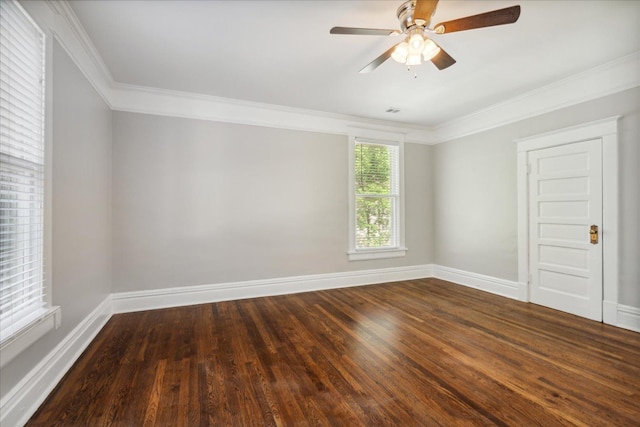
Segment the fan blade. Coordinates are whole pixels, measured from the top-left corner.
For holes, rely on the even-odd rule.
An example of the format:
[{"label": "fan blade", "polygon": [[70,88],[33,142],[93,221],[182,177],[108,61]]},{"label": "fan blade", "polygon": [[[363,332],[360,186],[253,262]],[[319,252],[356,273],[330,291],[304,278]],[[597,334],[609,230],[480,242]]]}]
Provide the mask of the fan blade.
[{"label": "fan blade", "polygon": [[438,46],[441,50],[436,56],[431,59],[431,61],[439,70],[443,70],[447,68],[456,63],[456,60],[449,55],[445,50]]},{"label": "fan blade", "polygon": [[365,35],[386,36],[400,34],[400,32],[396,30],[386,29],[360,28],[344,27],[332,27],[329,34],[359,35]]},{"label": "fan blade", "polygon": [[397,45],[397,44],[390,48],[381,55],[358,72],[361,73],[368,73],[374,70],[388,59],[390,58],[392,53]]},{"label": "fan blade", "polygon": [[418,19],[425,21],[427,23],[429,23],[438,3],[439,0],[417,0],[416,3],[413,16],[414,21]]},{"label": "fan blade", "polygon": [[518,19],[520,15],[521,7],[518,5],[489,12],[440,23],[434,27],[434,31],[439,34],[487,27],[515,23]]}]

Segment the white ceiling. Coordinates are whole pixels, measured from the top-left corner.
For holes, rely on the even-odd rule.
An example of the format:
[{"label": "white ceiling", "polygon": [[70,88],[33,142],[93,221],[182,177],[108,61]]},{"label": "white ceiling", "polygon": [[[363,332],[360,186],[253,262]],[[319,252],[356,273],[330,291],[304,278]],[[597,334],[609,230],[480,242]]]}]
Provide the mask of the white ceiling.
[{"label": "white ceiling", "polygon": [[[329,35],[329,29],[334,26],[397,28],[396,9],[404,1],[189,1],[77,0],[69,3],[117,83],[204,94],[233,99],[428,126],[434,126],[481,109],[640,50],[640,1],[579,1],[512,0],[508,1],[440,1],[432,23],[443,21],[519,4],[522,8],[520,19],[515,24],[441,35],[432,38],[459,62],[440,72],[430,62],[410,69],[389,59],[371,74],[358,74],[360,69],[402,38],[390,37]],[[400,108],[397,114],[384,112],[389,107]]]}]

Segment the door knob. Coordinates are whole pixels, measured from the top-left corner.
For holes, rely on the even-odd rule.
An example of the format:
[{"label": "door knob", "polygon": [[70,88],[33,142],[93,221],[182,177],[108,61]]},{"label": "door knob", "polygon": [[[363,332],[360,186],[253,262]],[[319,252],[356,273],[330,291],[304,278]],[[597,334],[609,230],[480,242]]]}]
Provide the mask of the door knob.
[{"label": "door knob", "polygon": [[594,244],[598,244],[599,239],[598,232],[598,226],[596,225],[592,225],[590,228],[589,235],[590,233],[590,243],[596,245]]}]

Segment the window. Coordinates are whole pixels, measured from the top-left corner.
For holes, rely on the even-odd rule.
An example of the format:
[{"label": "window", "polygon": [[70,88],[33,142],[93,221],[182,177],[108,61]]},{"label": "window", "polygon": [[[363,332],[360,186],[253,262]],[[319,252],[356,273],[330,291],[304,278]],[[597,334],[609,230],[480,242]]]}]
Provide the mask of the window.
[{"label": "window", "polygon": [[403,206],[402,190],[403,186],[402,160],[403,150],[402,142],[398,141],[391,142],[352,136],[350,144],[350,169],[351,173],[350,186],[350,238],[349,259],[354,260],[403,256],[406,251],[404,247]]},{"label": "window", "polygon": [[35,339],[40,338],[26,332],[30,329],[38,329],[41,336],[44,329],[42,325],[44,318],[53,311],[48,308],[44,290],[44,269],[43,265],[44,239],[44,175],[45,153],[44,147],[45,97],[44,85],[45,75],[45,36],[17,2],[3,0],[0,4],[0,343],[3,364],[16,355],[16,347],[8,348],[13,341],[20,341],[22,347],[28,346]]}]

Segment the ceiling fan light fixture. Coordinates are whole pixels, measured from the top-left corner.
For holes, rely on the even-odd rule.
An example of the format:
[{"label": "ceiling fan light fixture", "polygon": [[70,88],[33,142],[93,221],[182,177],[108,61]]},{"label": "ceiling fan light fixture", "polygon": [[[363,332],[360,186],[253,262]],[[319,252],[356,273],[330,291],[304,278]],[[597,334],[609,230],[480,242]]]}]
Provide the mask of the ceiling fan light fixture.
[{"label": "ceiling fan light fixture", "polygon": [[410,54],[416,54],[422,53],[423,49],[424,49],[425,41],[422,35],[418,33],[413,33],[409,38],[409,50]]},{"label": "ceiling fan light fixture", "polygon": [[393,59],[397,62],[402,63],[406,63],[408,54],[409,54],[409,44],[406,42],[400,42],[395,48],[391,55],[392,59]]},{"label": "ceiling fan light fixture", "polygon": [[409,66],[422,64],[423,61],[429,61],[438,54],[441,50],[432,40],[419,33],[414,33],[408,37],[405,41],[397,45],[391,55],[391,56],[395,61]]},{"label": "ceiling fan light fixture", "polygon": [[413,65],[420,65],[422,62],[422,57],[421,53],[411,53],[407,56],[406,65],[410,66]]},{"label": "ceiling fan light fixture", "polygon": [[441,50],[442,49],[438,46],[431,40],[427,38],[425,41],[424,49],[422,52],[425,61],[428,61],[435,57]]}]

